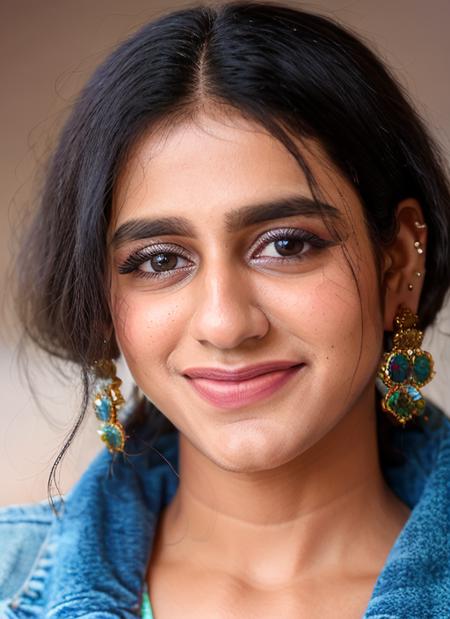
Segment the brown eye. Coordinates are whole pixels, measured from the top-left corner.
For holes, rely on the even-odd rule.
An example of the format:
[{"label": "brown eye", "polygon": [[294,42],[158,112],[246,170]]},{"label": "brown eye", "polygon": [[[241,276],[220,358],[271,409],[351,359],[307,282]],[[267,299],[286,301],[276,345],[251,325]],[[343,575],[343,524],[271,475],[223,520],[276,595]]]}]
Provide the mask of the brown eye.
[{"label": "brown eye", "polygon": [[331,246],[334,242],[321,238],[314,234],[306,230],[298,228],[288,228],[282,229],[272,230],[262,236],[259,242],[256,253],[253,254],[254,259],[271,260],[279,263],[301,261],[308,258],[309,254]]},{"label": "brown eye", "polygon": [[118,268],[119,273],[124,274],[134,273],[143,277],[165,277],[183,269],[192,264],[182,247],[174,246],[153,245],[139,250],[128,257]]},{"label": "brown eye", "polygon": [[178,264],[178,260],[183,258],[175,254],[167,252],[159,253],[154,255],[149,259],[141,264],[140,269],[144,271],[153,272],[164,272],[173,269],[177,268]]},{"label": "brown eye", "polygon": [[274,242],[275,249],[280,255],[284,256],[288,256],[295,255],[302,252],[305,246],[305,242],[301,239],[289,238],[284,239],[280,239]]}]

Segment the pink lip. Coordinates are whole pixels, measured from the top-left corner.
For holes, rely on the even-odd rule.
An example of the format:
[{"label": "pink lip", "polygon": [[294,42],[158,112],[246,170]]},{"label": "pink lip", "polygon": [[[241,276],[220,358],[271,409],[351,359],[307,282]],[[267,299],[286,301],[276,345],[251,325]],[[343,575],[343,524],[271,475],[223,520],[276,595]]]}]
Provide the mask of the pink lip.
[{"label": "pink lip", "polygon": [[284,369],[272,371],[246,379],[240,380],[231,380],[203,378],[189,378],[188,381],[201,397],[210,403],[221,408],[230,409],[238,408],[255,402],[268,397],[280,388],[303,367],[303,364]]},{"label": "pink lip", "polygon": [[289,361],[281,360],[279,361],[272,361],[251,365],[241,368],[234,368],[229,370],[220,368],[206,367],[199,367],[189,368],[182,373],[191,378],[206,378],[214,380],[230,381],[245,380],[263,374],[277,370],[282,370],[301,364],[297,361]]}]

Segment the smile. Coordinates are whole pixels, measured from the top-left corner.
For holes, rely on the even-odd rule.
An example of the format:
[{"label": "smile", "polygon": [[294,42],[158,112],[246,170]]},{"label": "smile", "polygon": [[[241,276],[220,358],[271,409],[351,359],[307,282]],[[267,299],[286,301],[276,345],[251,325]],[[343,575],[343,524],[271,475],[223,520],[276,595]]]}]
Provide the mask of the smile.
[{"label": "smile", "polygon": [[268,397],[283,387],[293,376],[297,374],[304,364],[301,364],[282,370],[273,371],[244,380],[215,380],[207,378],[190,378],[186,377],[189,383],[204,400],[218,407],[225,409],[233,409],[248,405],[260,400]]}]

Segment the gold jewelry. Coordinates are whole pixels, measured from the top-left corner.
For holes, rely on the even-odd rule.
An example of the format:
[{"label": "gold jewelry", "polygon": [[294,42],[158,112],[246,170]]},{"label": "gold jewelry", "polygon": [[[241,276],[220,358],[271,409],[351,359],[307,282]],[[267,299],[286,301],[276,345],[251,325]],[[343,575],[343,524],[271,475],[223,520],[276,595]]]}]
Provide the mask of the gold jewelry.
[{"label": "gold jewelry", "polygon": [[95,375],[93,404],[95,413],[97,417],[102,423],[100,428],[97,432],[111,453],[123,451],[126,438],[125,432],[123,426],[117,419],[117,415],[118,409],[124,405],[125,401],[120,391],[121,379],[117,377],[115,363],[111,360],[102,359],[102,360],[94,362],[93,369]]},{"label": "gold jewelry", "polygon": [[435,374],[434,367],[434,362],[431,354],[420,348],[423,338],[423,332],[417,328],[418,318],[409,308],[401,306],[396,315],[394,321],[393,347],[391,351],[384,354],[379,370],[378,375],[387,389],[382,402],[382,409],[400,424],[404,425],[415,416],[421,416],[425,409],[425,401],[419,389],[430,381]]}]

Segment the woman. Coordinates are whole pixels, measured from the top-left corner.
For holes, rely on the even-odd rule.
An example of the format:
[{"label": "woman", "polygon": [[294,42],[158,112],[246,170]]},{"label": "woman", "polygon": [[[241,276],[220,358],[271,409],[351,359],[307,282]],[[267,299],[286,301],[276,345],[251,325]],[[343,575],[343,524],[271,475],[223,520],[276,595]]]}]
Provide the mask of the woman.
[{"label": "woman", "polygon": [[[26,240],[25,264],[21,257],[21,315],[28,334],[52,355],[78,363],[85,380],[86,402],[68,445],[91,402],[106,446],[73,489],[54,503],[4,508],[0,513],[4,560],[0,570],[2,617],[134,617],[302,617],[449,617],[450,425],[443,412],[424,402],[420,388],[433,377],[433,360],[421,347],[421,330],[432,323],[450,286],[450,193],[437,150],[416,113],[380,61],[360,41],[328,19],[279,5],[240,2],[175,11],[149,24],[120,46],[95,73],[77,102],[52,159],[40,208]],[[137,397],[124,404],[113,360],[124,356],[138,387]]]}]

